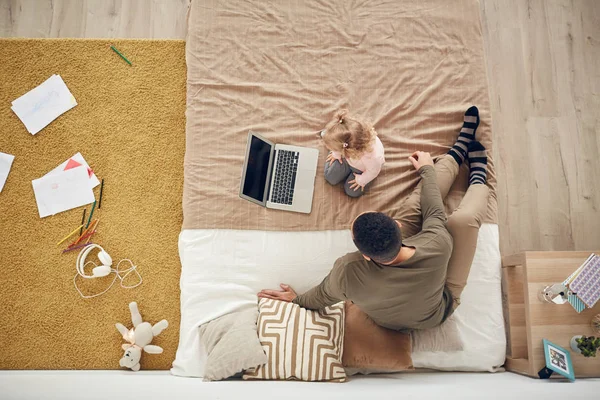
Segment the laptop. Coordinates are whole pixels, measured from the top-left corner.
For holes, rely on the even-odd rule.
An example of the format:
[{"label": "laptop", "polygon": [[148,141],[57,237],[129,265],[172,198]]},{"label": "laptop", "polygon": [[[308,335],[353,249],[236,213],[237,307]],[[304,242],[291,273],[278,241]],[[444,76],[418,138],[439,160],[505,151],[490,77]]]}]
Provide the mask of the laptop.
[{"label": "laptop", "polygon": [[311,213],[315,179],[319,153],[318,149],[280,144],[276,144],[249,130],[246,152],[241,181],[239,197],[268,208],[304,213]]}]

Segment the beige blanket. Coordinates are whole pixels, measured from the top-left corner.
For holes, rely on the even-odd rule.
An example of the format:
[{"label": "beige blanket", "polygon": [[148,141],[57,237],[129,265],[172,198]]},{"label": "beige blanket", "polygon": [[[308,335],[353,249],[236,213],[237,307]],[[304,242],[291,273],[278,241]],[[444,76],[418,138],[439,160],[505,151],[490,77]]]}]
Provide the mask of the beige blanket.
[{"label": "beige blanket", "polygon": [[[371,1],[326,0],[265,2],[258,0],[194,0],[190,11],[186,53],[188,70],[187,93],[187,138],[185,162],[184,211],[184,229],[207,228],[274,230],[319,230],[347,228],[354,217],[364,210],[377,210],[395,216],[401,202],[417,184],[418,176],[406,158],[415,150],[428,151],[437,156],[446,153],[455,141],[461,126],[463,112],[472,104],[480,108],[481,123],[476,135],[491,152],[491,120],[478,5],[475,0],[447,1],[443,0]],[[240,180],[248,130],[256,131],[275,142],[320,148],[320,155],[312,211],[309,215],[266,209],[238,198]],[[316,135],[338,108],[348,108],[352,114],[371,120],[385,147],[386,164],[368,192],[360,199],[348,199],[342,188],[329,186],[322,177],[326,150]],[[448,212],[456,207],[466,190],[466,166],[446,201]],[[487,222],[497,222],[494,165],[490,158],[490,185],[492,189]]]}]

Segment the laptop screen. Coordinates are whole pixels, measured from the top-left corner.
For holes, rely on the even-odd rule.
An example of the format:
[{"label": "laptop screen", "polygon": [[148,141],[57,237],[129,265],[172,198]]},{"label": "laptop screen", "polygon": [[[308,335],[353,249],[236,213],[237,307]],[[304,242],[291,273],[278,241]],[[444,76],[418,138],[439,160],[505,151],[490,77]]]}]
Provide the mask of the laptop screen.
[{"label": "laptop screen", "polygon": [[265,188],[267,184],[270,156],[272,146],[268,143],[253,135],[251,138],[250,147],[246,169],[245,179],[243,183],[243,188],[242,193],[247,196],[252,198],[260,202],[264,202]]}]

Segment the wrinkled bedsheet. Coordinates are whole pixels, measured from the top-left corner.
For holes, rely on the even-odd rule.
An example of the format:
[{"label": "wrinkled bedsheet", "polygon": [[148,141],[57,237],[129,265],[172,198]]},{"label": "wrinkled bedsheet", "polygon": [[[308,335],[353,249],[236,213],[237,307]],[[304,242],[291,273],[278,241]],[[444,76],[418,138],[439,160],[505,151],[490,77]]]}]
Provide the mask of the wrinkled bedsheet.
[{"label": "wrinkled bedsheet", "polygon": [[[357,214],[368,209],[395,215],[401,202],[417,184],[418,176],[406,158],[415,150],[429,151],[434,155],[445,154],[455,141],[461,126],[463,112],[472,104],[480,108],[481,123],[476,135],[491,152],[491,120],[478,5],[476,0],[408,0],[402,1],[366,0],[265,1],[261,0],[194,0],[188,16],[187,57],[187,139],[185,160],[184,229],[241,229],[295,231],[346,229]],[[320,155],[312,212],[308,215],[266,209],[239,198],[238,193],[248,130],[253,130],[276,142],[320,148]],[[373,123],[385,148],[386,164],[370,189],[360,200],[348,199],[342,188],[329,186],[322,177],[326,151],[316,134],[339,108],[348,108],[352,114],[368,119]],[[463,166],[462,173],[446,201],[449,212],[457,206],[466,189],[467,167]],[[486,222],[497,222],[493,162],[489,159],[491,194]]]}]

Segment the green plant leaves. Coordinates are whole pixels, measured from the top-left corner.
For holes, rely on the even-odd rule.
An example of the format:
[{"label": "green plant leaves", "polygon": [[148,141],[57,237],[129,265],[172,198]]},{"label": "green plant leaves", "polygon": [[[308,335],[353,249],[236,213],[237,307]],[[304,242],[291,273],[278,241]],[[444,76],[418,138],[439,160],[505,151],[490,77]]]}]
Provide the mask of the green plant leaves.
[{"label": "green plant leaves", "polygon": [[600,339],[593,336],[586,337],[585,335],[580,338],[575,339],[577,343],[577,347],[581,352],[583,356],[588,357],[595,357],[597,349],[600,348]]}]

